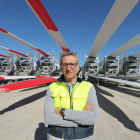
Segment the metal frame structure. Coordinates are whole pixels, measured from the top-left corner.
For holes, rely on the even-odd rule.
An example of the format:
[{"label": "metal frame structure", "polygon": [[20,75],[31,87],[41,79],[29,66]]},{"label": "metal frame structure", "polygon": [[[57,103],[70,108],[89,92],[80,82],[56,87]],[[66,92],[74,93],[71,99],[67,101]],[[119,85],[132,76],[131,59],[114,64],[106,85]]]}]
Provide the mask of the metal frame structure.
[{"label": "metal frame structure", "polygon": [[[103,62],[101,66],[100,64],[99,70],[100,76],[102,73],[104,77],[118,76],[119,74],[119,57],[105,56],[104,57],[104,64]],[[108,81],[107,80],[103,80],[105,84],[106,85]]]},{"label": "metal frame structure", "polygon": [[47,73],[51,75],[54,71],[55,69],[55,53],[54,50],[51,54],[50,52],[48,57],[44,56],[40,53],[38,53],[37,57],[38,55],[38,58],[36,64],[36,75],[42,75],[42,71],[43,73]]},{"label": "metal frame structure", "polygon": [[[140,58],[139,57],[129,56],[126,55],[123,59],[123,60],[120,60],[120,70],[119,74],[123,74],[125,76],[140,76]],[[123,61],[123,63],[121,62]]]},{"label": "metal frame structure", "polygon": [[[99,64],[99,73],[104,75],[106,77],[118,77],[119,75],[120,68],[118,68],[123,66],[121,66],[123,62],[124,63],[125,63],[124,60],[121,64],[120,66],[119,61],[120,63],[119,58],[118,56],[130,49],[138,45],[139,43],[140,45],[140,34],[139,34],[133,38],[123,45],[116,50],[108,56],[104,56],[104,60],[102,60]],[[125,66],[125,70],[126,69],[128,69],[128,67],[126,67],[127,66],[129,65],[127,63]],[[106,80],[104,81],[105,83],[106,85]]]},{"label": "metal frame structure", "polygon": [[104,75],[105,77],[109,77],[110,75],[113,76],[111,75],[115,76],[118,76],[119,72],[119,57],[104,56]]},{"label": "metal frame structure", "polygon": [[127,55],[124,59],[124,66],[125,72],[125,76],[140,76],[140,68],[139,70],[140,65],[140,61],[139,57],[135,57],[129,56],[127,58]]},{"label": "metal frame structure", "polygon": [[[16,58],[13,58],[13,60],[16,59],[15,64],[13,61],[13,72],[10,72],[11,75],[15,74],[13,75],[19,75],[21,70],[25,70],[26,68],[27,72],[28,70],[27,75],[33,75],[35,70],[34,67],[34,63],[33,59],[34,61],[33,55],[35,54],[31,53],[27,54],[27,55],[13,50],[6,48],[2,46],[0,46],[0,48],[1,48],[14,53],[16,54]],[[10,59],[6,60],[9,61],[9,60]],[[26,64],[24,63],[25,61],[26,63]],[[10,63],[12,62],[7,62]]]},{"label": "metal frame structure", "polygon": [[90,57],[85,55],[85,63],[82,67],[82,78],[86,80],[90,81],[96,84],[97,86],[99,84],[99,80],[95,78],[94,80],[93,78],[88,76],[89,73],[92,75],[98,76],[99,74],[99,57],[98,56],[96,57]]},{"label": "metal frame structure", "polygon": [[8,75],[13,75],[14,73],[15,68],[14,67],[14,57],[13,59],[14,54],[13,53],[9,53],[8,56],[7,62],[8,64],[6,70],[9,70],[7,74]]},{"label": "metal frame structure", "polygon": [[25,72],[27,71],[27,75],[34,75],[35,71],[34,63],[34,59],[33,56],[34,58],[34,53],[31,52],[26,55],[29,57],[26,57],[20,56],[20,71],[24,71],[22,72],[26,71]]},{"label": "metal frame structure", "polygon": [[[0,54],[0,72],[4,72],[7,67],[8,64],[7,63],[8,56],[6,55]],[[6,67],[5,65],[6,63]]]}]

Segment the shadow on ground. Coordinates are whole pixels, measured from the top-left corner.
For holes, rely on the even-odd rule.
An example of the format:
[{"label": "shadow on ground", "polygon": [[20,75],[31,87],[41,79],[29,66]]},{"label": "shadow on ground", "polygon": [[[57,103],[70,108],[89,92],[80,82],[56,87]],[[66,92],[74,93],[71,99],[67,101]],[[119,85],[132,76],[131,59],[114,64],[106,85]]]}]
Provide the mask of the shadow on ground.
[{"label": "shadow on ground", "polygon": [[[100,107],[106,112],[115,118],[127,128],[134,131],[139,132],[140,132],[140,129],[138,128],[137,127],[133,121],[129,119],[127,115],[117,106],[112,102],[103,96],[103,94],[110,96],[113,98],[115,97],[112,94],[97,87],[96,86],[98,100],[99,104]],[[45,97],[46,93],[46,90],[43,91],[38,93],[34,95],[30,96],[15,103],[4,109],[5,110],[0,111],[0,115],[1,115],[9,111],[11,111],[19,107],[26,105],[35,101],[43,97]],[[35,135],[36,139],[34,140],[38,140],[38,135],[42,134],[42,138],[45,137],[46,133],[46,128],[44,124],[43,123],[39,123],[39,128],[37,128]],[[43,140],[45,139],[41,139],[39,140]]]},{"label": "shadow on ground", "polygon": [[[110,96],[111,96],[109,92],[107,94],[107,92],[103,90],[98,87],[96,87],[98,102],[99,102],[99,106],[106,112],[115,118],[127,128],[134,131],[139,132],[140,132],[140,129],[138,128],[137,127],[133,121],[129,119],[127,115],[117,106],[112,102],[106,98],[101,94],[104,94]],[[113,98],[113,95],[112,96]]]},{"label": "shadow on ground", "polygon": [[35,132],[35,135],[34,140],[47,140],[47,128],[43,122],[42,122],[37,125],[39,125]]},{"label": "shadow on ground", "polygon": [[110,89],[118,91],[122,93],[122,94],[126,94],[136,97],[140,98],[140,91],[137,91],[130,88],[128,90],[126,87],[120,86],[118,87],[109,87]]},{"label": "shadow on ground", "polygon": [[11,105],[3,110],[0,111],[0,115],[1,115],[9,111],[11,111],[19,107],[26,105],[35,101],[43,97],[45,97],[46,93],[46,89],[45,91],[40,92],[34,95],[30,96],[15,103]]},{"label": "shadow on ground", "polygon": [[49,86],[52,82],[51,83],[47,83],[42,85],[37,86],[28,88],[26,89],[21,90],[20,92],[28,91],[31,90],[40,88],[45,87],[46,87],[46,91],[47,90],[47,86]]},{"label": "shadow on ground", "polygon": [[36,89],[41,88],[46,86],[46,90],[47,90],[47,86],[45,85],[40,85],[38,86],[32,87],[25,89],[21,90],[20,92],[28,91]]}]

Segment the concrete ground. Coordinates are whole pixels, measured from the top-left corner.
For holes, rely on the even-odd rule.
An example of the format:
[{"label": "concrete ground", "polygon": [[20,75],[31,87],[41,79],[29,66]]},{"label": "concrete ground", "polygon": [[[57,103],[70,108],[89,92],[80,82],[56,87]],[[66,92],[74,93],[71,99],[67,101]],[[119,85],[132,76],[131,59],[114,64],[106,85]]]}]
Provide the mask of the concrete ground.
[{"label": "concrete ground", "polygon": [[[46,135],[47,125],[44,124],[44,105],[45,97],[47,86],[42,86],[38,87],[33,87],[31,88],[12,91],[8,93],[0,93],[0,140],[46,140]],[[140,140],[140,88],[136,88],[120,86],[119,87],[111,86],[99,86],[101,87],[96,87],[98,99],[100,107],[100,113],[99,122],[95,126],[94,140]]]}]

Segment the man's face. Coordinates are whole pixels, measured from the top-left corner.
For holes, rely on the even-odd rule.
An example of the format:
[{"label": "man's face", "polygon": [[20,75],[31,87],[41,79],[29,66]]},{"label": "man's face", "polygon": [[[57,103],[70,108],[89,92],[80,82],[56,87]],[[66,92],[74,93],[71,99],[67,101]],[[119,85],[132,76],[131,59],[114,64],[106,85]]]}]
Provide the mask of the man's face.
[{"label": "man's face", "polygon": [[[61,66],[61,70],[64,75],[65,78],[70,79],[77,77],[77,73],[79,70],[79,64],[78,64],[73,68],[74,67],[70,67],[70,65],[69,65],[65,67]],[[62,60],[62,64],[66,64],[67,62],[67,64],[72,63],[72,64],[77,63],[77,60],[75,56],[68,55],[68,56],[63,57]]]}]

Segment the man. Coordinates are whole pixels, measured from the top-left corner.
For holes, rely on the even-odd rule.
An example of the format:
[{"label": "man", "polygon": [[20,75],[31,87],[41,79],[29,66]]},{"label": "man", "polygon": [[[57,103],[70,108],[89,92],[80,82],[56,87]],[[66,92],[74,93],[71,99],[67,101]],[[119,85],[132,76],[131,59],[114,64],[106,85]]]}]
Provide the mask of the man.
[{"label": "man", "polygon": [[61,54],[60,61],[60,65],[62,73],[63,73],[59,79],[55,82],[50,85],[47,91],[45,103],[45,123],[48,124],[48,132],[47,136],[48,140],[62,140],[60,139],[75,140],[79,139],[82,140],[93,140],[93,136],[94,124],[96,124],[98,120],[98,103],[94,86],[90,83],[85,81],[81,81],[83,80],[77,76],[77,74],[79,70],[79,60],[77,54],[76,54],[72,52],[66,52]]}]

